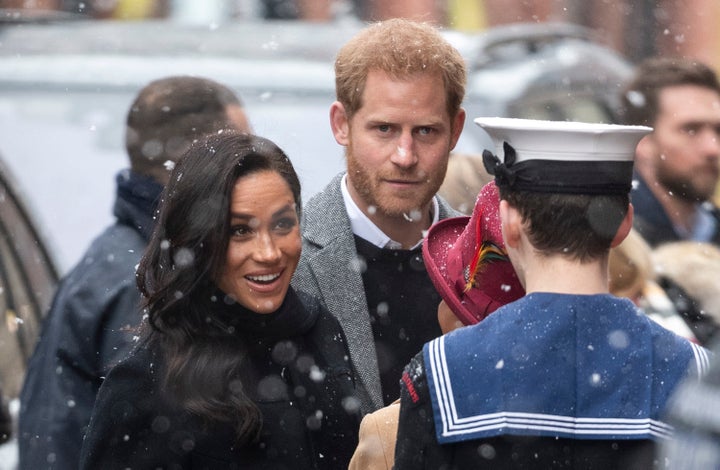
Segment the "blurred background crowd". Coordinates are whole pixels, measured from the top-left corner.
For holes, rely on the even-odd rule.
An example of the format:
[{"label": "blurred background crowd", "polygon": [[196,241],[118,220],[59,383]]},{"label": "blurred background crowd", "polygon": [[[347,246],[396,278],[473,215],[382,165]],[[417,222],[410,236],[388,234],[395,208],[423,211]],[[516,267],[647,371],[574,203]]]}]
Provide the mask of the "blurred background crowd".
[{"label": "blurred background crowd", "polygon": [[102,19],[111,18],[133,20],[151,18],[170,18],[189,22],[221,21],[252,18],[277,19],[302,19],[314,21],[329,21],[338,17],[350,15],[365,20],[380,20],[395,17],[405,17],[429,22],[459,30],[481,30],[489,27],[519,22],[569,22],[589,27],[597,33],[597,39],[633,61],[654,55],[682,55],[697,58],[717,68],[720,63],[720,34],[715,26],[720,16],[720,3],[712,0],[418,0],[208,0],[201,2],[183,0],[2,0],[0,7],[42,10],[54,10]]}]

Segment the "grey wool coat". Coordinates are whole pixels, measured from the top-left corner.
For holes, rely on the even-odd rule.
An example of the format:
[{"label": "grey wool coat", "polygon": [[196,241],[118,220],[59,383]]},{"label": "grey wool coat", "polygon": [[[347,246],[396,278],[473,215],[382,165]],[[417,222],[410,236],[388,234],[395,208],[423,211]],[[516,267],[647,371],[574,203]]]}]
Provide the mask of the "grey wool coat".
[{"label": "grey wool coat", "polygon": [[[342,195],[340,184],[344,173],[335,176],[321,192],[311,198],[303,208],[302,226],[303,234],[303,246],[301,259],[293,279],[295,289],[309,293],[319,298],[339,321],[346,337],[351,361],[359,380],[357,386],[363,415],[383,406],[382,392],[376,351],[362,276],[361,264],[358,260],[354,238]],[[439,197],[439,219],[460,216],[446,201]]]}]

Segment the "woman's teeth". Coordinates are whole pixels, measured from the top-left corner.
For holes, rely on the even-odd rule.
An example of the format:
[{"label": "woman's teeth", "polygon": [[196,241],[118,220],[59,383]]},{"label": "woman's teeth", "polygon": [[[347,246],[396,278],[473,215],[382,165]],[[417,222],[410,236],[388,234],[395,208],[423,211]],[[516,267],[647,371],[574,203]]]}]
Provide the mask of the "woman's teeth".
[{"label": "woman's teeth", "polygon": [[271,282],[280,277],[279,273],[275,274],[271,274],[258,276],[247,276],[248,279],[255,282]]}]

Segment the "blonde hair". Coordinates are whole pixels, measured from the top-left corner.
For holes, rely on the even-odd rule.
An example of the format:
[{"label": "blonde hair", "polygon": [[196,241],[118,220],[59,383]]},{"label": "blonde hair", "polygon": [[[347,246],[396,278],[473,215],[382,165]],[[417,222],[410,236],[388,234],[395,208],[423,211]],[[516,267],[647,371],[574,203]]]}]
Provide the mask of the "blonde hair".
[{"label": "blonde hair", "polygon": [[609,289],[611,293],[619,297],[624,297],[635,300],[640,297],[647,282],[655,279],[655,274],[652,257],[652,248],[636,230],[632,229],[626,238],[618,245],[610,250],[609,257]]}]

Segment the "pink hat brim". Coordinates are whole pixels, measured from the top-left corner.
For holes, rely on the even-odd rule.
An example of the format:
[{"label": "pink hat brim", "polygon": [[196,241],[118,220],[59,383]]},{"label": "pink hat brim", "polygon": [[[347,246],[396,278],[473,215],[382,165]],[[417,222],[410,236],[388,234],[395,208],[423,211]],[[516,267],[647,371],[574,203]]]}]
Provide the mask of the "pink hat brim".
[{"label": "pink hat brim", "polygon": [[[471,312],[466,304],[462,302],[454,286],[454,282],[448,275],[447,270],[448,253],[463,231],[470,220],[469,216],[444,219],[431,226],[422,247],[424,260],[427,272],[433,284],[442,298],[463,324],[468,325],[478,323],[478,315]],[[488,305],[494,301],[487,296]]]}]

